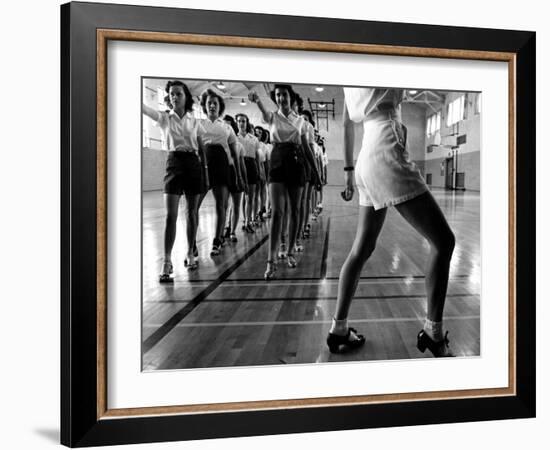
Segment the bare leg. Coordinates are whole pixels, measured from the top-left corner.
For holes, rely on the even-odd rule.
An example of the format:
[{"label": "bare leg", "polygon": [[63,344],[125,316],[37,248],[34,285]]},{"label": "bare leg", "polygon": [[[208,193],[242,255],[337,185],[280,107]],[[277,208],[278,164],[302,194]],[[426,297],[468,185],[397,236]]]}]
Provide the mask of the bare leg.
[{"label": "bare leg", "polygon": [[258,183],[254,185],[253,197],[252,216],[252,220],[255,220],[259,210],[259,197],[260,185],[260,181],[258,181]]},{"label": "bare leg", "polygon": [[243,198],[242,203],[242,212],[243,222],[243,226],[246,226],[247,224],[246,220],[247,218],[246,210],[247,206],[246,207],[248,200],[248,185],[245,185]]},{"label": "bare leg", "polygon": [[231,194],[232,198],[232,215],[231,219],[230,232],[234,234],[236,230],[240,216],[240,207],[242,199],[242,192],[239,192]]},{"label": "bare leg", "polygon": [[215,199],[216,217],[215,238],[220,239],[222,235],[225,222],[225,218],[227,209],[228,189],[224,184],[220,186],[214,186],[212,189],[213,194]]},{"label": "bare leg", "polygon": [[186,194],[187,210],[187,245],[188,243],[187,255],[188,259],[192,261],[194,259],[193,254],[193,249],[196,239],[198,228],[198,213],[199,207],[200,195],[190,195]]},{"label": "bare leg", "polygon": [[335,320],[342,320],[347,318],[351,302],[356,289],[363,266],[374,250],[376,242],[383,225],[386,216],[387,208],[375,211],[373,207],[359,206],[359,215],[355,239],[351,249],[341,269],[338,289],[338,293],[335,316]]},{"label": "bare leg", "polygon": [[307,185],[307,181],[305,186],[302,191],[299,202],[299,215],[297,227],[297,238],[298,242],[301,239],[302,233],[304,230],[305,222],[304,218],[307,214],[306,207]]},{"label": "bare leg", "polygon": [[268,261],[274,261],[274,260],[279,242],[283,220],[283,216],[285,212],[285,201],[287,194],[285,185],[282,183],[272,183],[270,185],[270,199],[272,210],[272,217],[270,225],[270,235],[269,240]]},{"label": "bare leg", "polygon": [[282,225],[280,233],[281,233],[281,242],[286,244],[288,240],[288,230],[289,204],[288,193],[285,188],[284,204],[283,208]]},{"label": "bare leg", "polygon": [[247,224],[251,223],[253,219],[254,204],[254,200],[256,185],[254,184],[250,184],[248,186],[247,193],[246,214],[246,218]]},{"label": "bare leg", "polygon": [[171,255],[175,240],[178,212],[180,197],[179,195],[169,194],[164,194],[164,201],[166,213],[164,235],[164,260],[167,262],[171,262]]},{"label": "bare leg", "polygon": [[299,186],[293,186],[288,188],[289,231],[289,235],[288,250],[289,254],[293,253],[294,248],[296,240],[300,218],[300,204],[303,197],[302,194],[304,188]]},{"label": "bare leg", "polygon": [[396,206],[397,211],[430,243],[431,248],[426,270],[427,312],[427,318],[434,322],[441,322],[442,320],[449,275],[450,263],[455,243],[454,235],[437,203],[429,191],[411,200]]},{"label": "bare leg", "polygon": [[260,210],[263,212],[265,212],[266,208],[266,184],[264,181],[260,186]]},{"label": "bare leg", "polygon": [[306,192],[305,197],[305,201],[303,215],[303,227],[304,229],[309,222],[309,220],[311,209],[312,185],[311,183],[307,183],[304,189]]}]

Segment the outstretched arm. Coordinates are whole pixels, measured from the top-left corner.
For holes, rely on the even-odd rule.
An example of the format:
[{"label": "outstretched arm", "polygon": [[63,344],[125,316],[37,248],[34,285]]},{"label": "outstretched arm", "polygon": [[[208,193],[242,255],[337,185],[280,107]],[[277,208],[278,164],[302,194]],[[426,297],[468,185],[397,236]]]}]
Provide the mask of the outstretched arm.
[{"label": "outstretched arm", "polygon": [[250,91],[248,95],[249,100],[254,103],[256,103],[262,115],[262,118],[265,123],[271,123],[272,121],[272,112],[268,111],[263,104],[258,94],[254,91]]},{"label": "outstretched arm", "polygon": [[156,110],[142,103],[142,110],[143,114],[144,114],[150,118],[155,121],[158,121],[160,116],[159,111]]},{"label": "outstretched arm", "polygon": [[[344,167],[353,167],[353,149],[355,137],[354,123],[351,120],[345,103],[344,101],[343,116],[344,138],[343,158],[344,160]],[[354,192],[353,175],[354,174],[353,170],[345,170],[345,189],[341,196],[347,201],[350,201],[353,197]]]}]

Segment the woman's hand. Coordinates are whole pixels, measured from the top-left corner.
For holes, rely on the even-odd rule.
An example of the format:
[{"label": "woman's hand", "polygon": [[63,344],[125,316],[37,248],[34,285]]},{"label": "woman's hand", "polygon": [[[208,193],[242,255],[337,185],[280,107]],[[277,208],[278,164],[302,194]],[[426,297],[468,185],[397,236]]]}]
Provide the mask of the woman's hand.
[{"label": "woman's hand", "polygon": [[313,184],[315,185],[315,189],[318,191],[320,191],[322,186],[322,182],[321,177],[317,169],[315,169],[314,172],[315,179]]},{"label": "woman's hand", "polygon": [[345,189],[341,194],[342,198],[346,201],[350,201],[353,197],[355,188],[354,189],[353,176],[352,177],[353,172],[351,171],[346,171],[345,174]]},{"label": "woman's hand", "polygon": [[250,101],[254,103],[256,103],[259,101],[259,97],[258,94],[254,91],[250,91],[248,95],[249,102]]}]

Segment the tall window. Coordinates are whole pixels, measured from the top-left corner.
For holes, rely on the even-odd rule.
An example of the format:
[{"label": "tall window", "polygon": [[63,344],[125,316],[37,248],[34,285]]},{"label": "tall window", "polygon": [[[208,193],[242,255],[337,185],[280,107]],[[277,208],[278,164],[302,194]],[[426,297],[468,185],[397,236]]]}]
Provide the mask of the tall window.
[{"label": "tall window", "polygon": [[160,87],[157,87],[157,96],[158,110],[163,111],[167,110],[168,106],[165,104],[164,99],[168,94],[166,94],[164,89]]},{"label": "tall window", "polygon": [[448,127],[458,122],[464,118],[464,94],[447,105],[447,116],[446,123]]},{"label": "tall window", "polygon": [[198,119],[206,119],[207,117],[205,113],[203,111],[201,106],[200,105],[200,101],[195,101],[195,103],[193,105],[193,109],[192,113],[193,117],[197,118]]},{"label": "tall window", "polygon": [[478,93],[476,97],[475,106],[475,114],[480,114],[481,112],[481,93]]},{"label": "tall window", "polygon": [[429,137],[433,135],[438,131],[440,130],[441,124],[441,113],[440,111],[436,113],[435,113],[428,117],[427,123],[426,126],[426,135]]}]

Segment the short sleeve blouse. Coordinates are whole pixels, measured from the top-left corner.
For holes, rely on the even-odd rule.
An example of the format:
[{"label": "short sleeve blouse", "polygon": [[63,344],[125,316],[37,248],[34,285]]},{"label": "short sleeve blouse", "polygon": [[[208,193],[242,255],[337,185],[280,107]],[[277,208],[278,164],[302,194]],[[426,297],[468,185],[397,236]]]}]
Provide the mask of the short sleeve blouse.
[{"label": "short sleeve blouse", "polygon": [[210,121],[209,119],[204,119],[200,121],[200,125],[198,129],[198,134],[204,145],[221,145],[225,150],[230,164],[233,164],[229,145],[236,144],[237,140],[234,132],[230,125],[223,121],[223,120],[219,118],[214,121]]},{"label": "short sleeve blouse", "polygon": [[301,136],[307,133],[304,125],[305,121],[303,117],[297,115],[295,112],[291,111],[287,117],[278,110],[270,115],[270,122],[266,123],[269,125],[271,137],[274,143],[290,142],[296,144],[301,144]]},{"label": "short sleeve blouse", "polygon": [[157,124],[161,130],[166,140],[167,151],[181,150],[186,151],[198,151],[198,142],[197,137],[200,122],[190,114],[186,114],[181,118],[173,110],[168,112],[158,111],[158,117]]},{"label": "short sleeve blouse", "polygon": [[240,134],[237,135],[237,140],[243,145],[244,149],[244,157],[256,158],[256,154],[260,145],[259,141],[256,137],[249,133],[244,136]]}]

